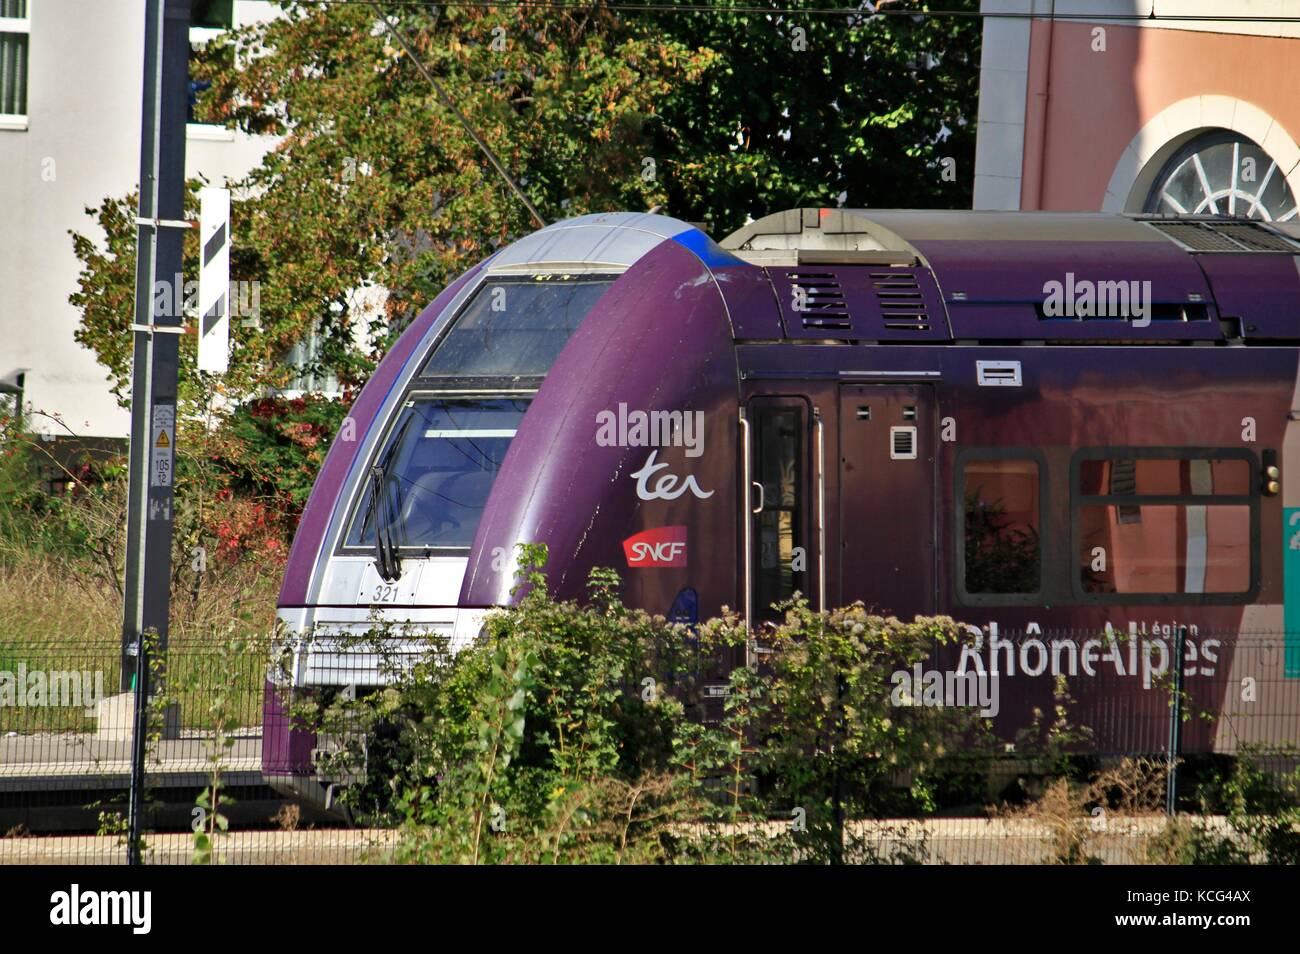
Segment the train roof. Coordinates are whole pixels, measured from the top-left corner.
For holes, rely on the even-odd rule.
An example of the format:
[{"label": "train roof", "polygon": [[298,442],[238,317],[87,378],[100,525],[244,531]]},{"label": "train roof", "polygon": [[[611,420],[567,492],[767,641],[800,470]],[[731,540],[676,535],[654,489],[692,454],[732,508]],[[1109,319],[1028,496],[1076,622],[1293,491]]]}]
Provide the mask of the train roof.
[{"label": "train roof", "polygon": [[624,270],[662,242],[692,229],[690,224],[665,215],[633,212],[602,212],[583,215],[553,223],[524,237],[499,251],[485,264],[490,273],[570,270],[588,272]]},{"label": "train roof", "polygon": [[[861,266],[929,272],[947,315],[952,339],[1129,339],[1146,339],[1213,342],[1226,339],[1300,340],[1300,225],[1207,217],[1172,218],[1134,214],[805,208],[776,213],[745,225],[718,244],[737,257],[797,284],[810,268],[851,277]],[[1132,322],[1121,333],[1114,321],[1055,316],[1044,306],[1049,293],[1115,287],[1118,282],[1150,305],[1151,324]]]},{"label": "train roof", "polygon": [[772,214],[747,224],[720,242],[721,247],[740,253],[767,250],[823,249],[918,253],[917,243],[944,241],[995,242],[999,241],[1092,243],[1131,242],[1168,244],[1193,252],[1273,252],[1300,253],[1300,227],[1290,223],[1277,224],[1209,216],[1175,218],[1134,214],[990,211],[801,208]]}]

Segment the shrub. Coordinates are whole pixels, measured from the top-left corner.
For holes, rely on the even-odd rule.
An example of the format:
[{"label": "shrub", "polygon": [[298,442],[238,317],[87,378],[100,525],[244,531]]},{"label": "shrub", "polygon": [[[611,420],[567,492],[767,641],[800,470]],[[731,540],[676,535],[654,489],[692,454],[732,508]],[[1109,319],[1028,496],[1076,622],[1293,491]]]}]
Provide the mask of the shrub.
[{"label": "shrub", "polygon": [[[958,748],[977,750],[982,731],[972,709],[892,706],[890,674],[960,636],[958,626],[947,618],[906,623],[868,615],[860,604],[832,613],[814,613],[798,598],[764,640],[769,648],[761,665],[733,670],[720,716],[707,719],[700,663],[747,639],[742,622],[728,613],[694,630],[622,605],[613,570],[593,572],[588,603],[556,602],[547,591],[541,548],[524,548],[517,604],[490,616],[482,639],[454,656],[442,645],[381,690],[360,699],[324,698],[296,710],[324,735],[349,740],[340,746],[330,774],[355,780],[345,799],[361,820],[404,826],[399,860],[429,862],[786,860],[839,861],[861,856],[866,849],[846,834],[846,818],[933,809],[935,781],[959,761]],[[380,651],[391,630],[381,627],[368,636]]]}]

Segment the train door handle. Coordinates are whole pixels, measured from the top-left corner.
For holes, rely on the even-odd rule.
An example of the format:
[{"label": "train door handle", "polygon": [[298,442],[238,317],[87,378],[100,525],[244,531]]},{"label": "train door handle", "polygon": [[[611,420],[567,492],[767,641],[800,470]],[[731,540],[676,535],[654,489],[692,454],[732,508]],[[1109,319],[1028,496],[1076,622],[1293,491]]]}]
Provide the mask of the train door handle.
[{"label": "train door handle", "polygon": [[752,514],[758,514],[763,511],[765,504],[764,486],[759,482],[755,481],[751,481],[752,486],[758,489],[758,506],[751,511]]}]

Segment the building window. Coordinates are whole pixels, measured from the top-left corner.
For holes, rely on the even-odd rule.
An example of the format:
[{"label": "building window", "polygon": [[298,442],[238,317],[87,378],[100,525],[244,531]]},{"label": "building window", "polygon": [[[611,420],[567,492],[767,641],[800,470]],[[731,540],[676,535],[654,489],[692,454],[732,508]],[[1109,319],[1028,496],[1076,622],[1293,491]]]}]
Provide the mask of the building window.
[{"label": "building window", "polygon": [[1272,158],[1254,142],[1234,132],[1219,130],[1199,135],[1173,155],[1161,171],[1148,195],[1143,211],[1168,215],[1214,215],[1271,221],[1288,221],[1296,216],[1297,206],[1284,172]]},{"label": "building window", "polygon": [[1076,462],[1074,506],[1075,576],[1079,595],[1085,598],[1182,595],[1178,602],[1196,602],[1209,596],[1246,596],[1252,588],[1256,533],[1253,462],[1246,454],[1230,451],[1158,455],[1162,452],[1131,451],[1114,453],[1085,452],[1088,456]]},{"label": "building window", "polygon": [[1038,460],[1009,455],[968,458],[959,466],[959,483],[963,505],[959,533],[959,577],[963,594],[973,597],[1038,594],[1042,583],[1042,553],[1041,534],[1043,514],[1040,464]]},{"label": "building window", "polygon": [[5,432],[10,431],[20,433],[23,429],[23,405],[25,373],[20,372],[15,377],[14,383],[0,382],[0,441],[5,440]]},{"label": "building window", "polygon": [[0,0],[0,128],[26,128],[27,112],[27,88],[30,24],[28,17],[28,0]]},{"label": "building window", "polygon": [[191,27],[221,30],[233,28],[233,0],[192,0],[191,13]]},{"label": "building window", "polygon": [[288,393],[309,393],[322,394],[331,396],[341,394],[341,386],[336,374],[323,365],[322,337],[314,329],[309,336],[292,347],[285,358],[285,364],[295,369],[297,373],[287,388]]},{"label": "building window", "polygon": [[213,99],[211,80],[194,78],[197,66],[209,71],[209,75],[229,72],[234,70],[234,50],[226,45],[215,50],[211,41],[234,27],[233,0],[192,0],[189,32],[190,52],[190,73],[187,122],[193,127],[189,132],[197,138],[233,139],[233,135],[213,135],[225,132],[223,123],[231,104]]}]

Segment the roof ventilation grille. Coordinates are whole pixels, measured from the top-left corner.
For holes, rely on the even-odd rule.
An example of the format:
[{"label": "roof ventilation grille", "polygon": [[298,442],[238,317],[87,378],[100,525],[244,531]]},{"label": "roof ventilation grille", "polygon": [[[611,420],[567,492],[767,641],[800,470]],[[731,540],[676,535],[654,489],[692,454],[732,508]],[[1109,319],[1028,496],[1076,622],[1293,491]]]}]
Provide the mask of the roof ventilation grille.
[{"label": "roof ventilation grille", "polygon": [[791,285],[792,307],[800,316],[804,329],[832,329],[847,330],[852,328],[851,316],[841,286],[833,272],[792,271],[785,274]]},{"label": "roof ventilation grille", "polygon": [[926,332],[930,330],[930,317],[915,273],[911,271],[891,270],[871,273],[872,284],[881,312],[883,324],[886,329]]},{"label": "roof ventilation grille", "polygon": [[1148,223],[1154,228],[1192,252],[1283,252],[1295,254],[1300,251],[1300,246],[1254,222],[1212,222],[1167,220]]},{"label": "roof ventilation grille", "polygon": [[1215,226],[1221,234],[1253,251],[1278,251],[1294,253],[1298,250],[1295,244],[1268,230],[1251,223],[1233,223]]}]

